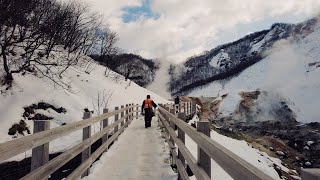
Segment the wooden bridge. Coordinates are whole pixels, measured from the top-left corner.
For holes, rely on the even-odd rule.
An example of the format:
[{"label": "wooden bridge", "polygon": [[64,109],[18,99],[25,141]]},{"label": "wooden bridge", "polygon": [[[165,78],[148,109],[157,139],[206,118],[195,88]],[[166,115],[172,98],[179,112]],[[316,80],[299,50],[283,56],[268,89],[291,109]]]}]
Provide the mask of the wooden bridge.
[{"label": "wooden bridge", "polygon": [[[128,104],[126,106],[116,107],[112,112],[105,108],[102,115],[92,117],[90,112],[84,112],[83,120],[58,127],[50,129],[49,125],[49,121],[35,121],[34,134],[0,144],[0,160],[1,162],[32,149],[32,157],[30,173],[21,178],[25,180],[36,179],[48,179],[52,173],[56,171],[79,154],[81,154],[82,160],[81,165],[68,175],[65,179],[77,179],[80,177],[88,176],[90,167],[102,153],[108,154],[108,146],[115,141],[115,145],[122,140],[120,134],[126,129],[135,134],[127,134],[126,137],[143,135],[143,129],[136,128],[143,123],[141,116],[140,124],[131,125],[133,120],[139,118],[140,105]],[[250,164],[210,138],[210,121],[203,119],[197,122],[197,128],[192,127],[186,123],[187,119],[191,119],[194,115],[196,111],[196,104],[185,103],[181,106],[177,106],[170,104],[160,104],[157,113],[159,127],[162,131],[169,146],[172,157],[170,162],[177,167],[178,173],[178,179],[189,179],[186,169],[187,165],[198,180],[206,180],[211,179],[211,159],[217,162],[232,178],[241,180],[258,179],[268,180],[272,178],[259,169]],[[83,130],[83,141],[49,161],[49,143],[56,139],[67,135],[78,130]],[[198,145],[198,151],[197,158],[193,156],[190,151],[185,145],[185,135],[187,135]],[[144,174],[130,179],[155,179],[156,172],[153,176],[148,171],[152,171],[149,166],[158,161],[152,159],[148,165],[143,167]],[[304,179],[315,179],[317,172],[303,171],[302,175]],[[91,126],[97,123],[101,123],[103,128],[98,132],[92,135]],[[102,140],[102,145],[91,154],[91,145],[98,140]],[[130,154],[138,151],[122,148],[123,153],[128,153],[128,158],[135,158],[136,154]],[[113,173],[106,171],[101,179],[112,179],[107,175]],[[114,117],[114,122],[109,124],[109,117]],[[128,167],[136,168],[140,166],[133,165]],[[134,144],[135,142],[123,142],[122,144],[129,143]],[[150,137],[151,142],[157,140]],[[134,137],[129,140],[134,141]],[[117,157],[112,158],[117,161]],[[116,180],[116,175],[112,178]],[[158,158],[153,155],[152,158]],[[114,162],[108,162],[109,165]],[[157,179],[166,179],[164,177]],[[158,171],[154,168],[153,171]]]}]

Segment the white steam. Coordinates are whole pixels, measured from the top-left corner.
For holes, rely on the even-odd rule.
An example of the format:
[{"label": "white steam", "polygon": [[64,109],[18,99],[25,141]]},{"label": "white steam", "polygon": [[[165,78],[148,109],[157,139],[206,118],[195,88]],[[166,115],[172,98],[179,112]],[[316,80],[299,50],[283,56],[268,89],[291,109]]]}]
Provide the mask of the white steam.
[{"label": "white steam", "polygon": [[168,99],[171,98],[171,94],[169,90],[170,75],[169,74],[170,63],[168,61],[164,60],[159,60],[159,69],[156,73],[154,81],[147,87],[147,89],[152,91],[157,94],[163,97]]},{"label": "white steam", "polygon": [[320,55],[320,25],[319,29],[304,39],[297,42],[293,42],[289,40],[282,40],[274,44],[273,48],[268,52],[268,56],[264,59],[243,71],[237,77],[233,78],[223,87],[219,83],[213,82],[208,88],[192,93],[196,95],[205,95],[210,96],[217,92],[221,88],[220,92],[228,93],[228,95],[222,102],[219,109],[221,116],[230,115],[238,106],[242,98],[237,94],[242,91],[254,91],[258,89],[268,92],[266,96],[262,96],[256,101],[257,111],[259,108],[259,120],[263,120],[272,119],[272,114],[268,114],[278,107],[280,101],[286,102],[289,107],[297,116],[297,120],[301,122],[320,122],[320,113],[319,109],[320,105],[320,67],[309,68],[309,63],[315,62],[319,61]]},{"label": "white steam", "polygon": [[320,99],[318,94],[320,91],[320,69],[313,72],[308,72],[308,63],[314,62],[310,57],[313,53],[313,46],[300,46],[291,43],[287,40],[282,40],[274,44],[276,45],[269,51],[270,55],[267,59],[269,61],[268,66],[270,70],[266,75],[266,80],[261,88],[272,93],[278,94],[282,97],[286,98],[289,105],[298,116],[298,120],[305,122],[309,122],[320,121],[320,113],[318,109],[320,105]]}]

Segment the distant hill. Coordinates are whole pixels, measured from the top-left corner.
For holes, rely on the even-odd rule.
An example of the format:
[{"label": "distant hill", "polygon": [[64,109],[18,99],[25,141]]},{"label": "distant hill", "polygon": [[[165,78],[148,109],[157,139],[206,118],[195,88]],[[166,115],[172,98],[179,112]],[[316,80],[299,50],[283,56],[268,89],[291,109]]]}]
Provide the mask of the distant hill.
[{"label": "distant hill", "polygon": [[171,78],[170,87],[171,93],[174,95],[185,95],[202,86],[214,81],[228,78],[236,75],[265,57],[265,52],[272,47],[274,43],[282,39],[292,38],[296,40],[303,38],[312,32],[317,23],[317,19],[312,19],[305,22],[297,24],[291,24],[279,23],[273,24],[270,29],[257,32],[250,34],[236,41],[222,45],[204,52],[200,55],[188,58],[188,59],[184,64],[184,73],[176,72],[176,67],[172,65],[170,69]]},{"label": "distant hill", "polygon": [[153,60],[149,59],[146,59],[138,55],[132,54],[121,54],[113,57],[112,58],[108,57],[102,57],[95,55],[91,55],[91,59],[92,58],[100,63],[100,64],[105,66],[131,80],[143,87],[145,87],[150,84],[154,80],[155,74],[156,72],[159,68],[158,64]]}]

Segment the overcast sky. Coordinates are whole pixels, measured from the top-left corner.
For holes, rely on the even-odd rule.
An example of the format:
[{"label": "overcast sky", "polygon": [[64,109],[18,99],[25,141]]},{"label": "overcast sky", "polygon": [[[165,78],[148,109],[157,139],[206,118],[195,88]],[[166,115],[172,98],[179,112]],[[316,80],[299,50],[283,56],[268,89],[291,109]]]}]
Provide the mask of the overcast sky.
[{"label": "overcast sky", "polygon": [[103,14],[105,20],[113,30],[117,32],[119,36],[119,46],[127,52],[138,54],[146,58],[159,58],[166,59],[172,62],[180,62],[193,55],[199,54],[204,51],[213,48],[218,45],[232,41],[252,32],[270,28],[273,23],[278,22],[283,22],[296,23],[305,20],[314,16],[320,12],[320,0],[86,0],[85,2],[89,4],[91,8]]}]

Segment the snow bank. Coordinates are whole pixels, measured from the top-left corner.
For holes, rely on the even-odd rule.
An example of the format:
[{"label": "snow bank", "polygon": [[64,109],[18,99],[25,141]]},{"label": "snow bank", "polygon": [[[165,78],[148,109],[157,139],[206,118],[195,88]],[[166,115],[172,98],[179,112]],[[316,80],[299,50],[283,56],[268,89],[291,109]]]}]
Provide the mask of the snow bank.
[{"label": "snow bank", "polygon": [[[246,141],[233,139],[226,136],[222,135],[212,129],[210,135],[212,139],[226,148],[237,155],[264,172],[270,176],[274,179],[280,179],[276,171],[274,170],[273,166],[274,162],[278,166],[285,171],[290,171],[281,164],[281,160],[271,157],[265,153],[258,150],[249,145]],[[211,160],[211,167],[212,179],[218,179],[229,180],[234,179],[224,171],[215,161]],[[187,147],[195,158],[197,158],[197,146],[194,142],[190,137],[186,135],[186,143],[185,143]],[[190,124],[195,122],[199,119],[195,116],[189,123]],[[195,179],[194,175],[191,179]]]},{"label": "snow bank", "polygon": [[[103,76],[105,68],[92,62],[96,69],[89,74],[83,72],[81,68],[70,68],[65,74],[65,81],[70,83],[72,92],[60,88],[52,83],[49,79],[36,77],[32,75],[15,75],[12,90],[4,91],[4,87],[0,87],[3,92],[0,96],[0,142],[4,142],[12,139],[12,137],[8,135],[8,130],[13,123],[19,122],[24,111],[23,107],[42,101],[46,102],[58,107],[64,107],[68,112],[64,114],[55,113],[52,109],[37,111],[55,118],[50,123],[51,128],[59,126],[63,123],[69,123],[81,120],[83,115],[83,108],[89,108],[89,110],[94,110],[93,103],[96,103],[96,99],[99,91],[112,92],[112,96],[107,106],[109,109],[114,109],[114,107],[129,103],[141,104],[146,97],[147,94],[150,94],[152,99],[157,103],[167,103],[167,100],[139,86],[133,82],[128,87],[129,81],[125,81],[123,77],[113,72],[110,73],[108,77]],[[83,139],[80,131],[56,140],[50,143],[50,153],[64,150],[72,146]],[[30,130],[33,131],[33,122],[26,120],[27,125],[30,126]],[[99,125],[94,125],[92,133],[96,132],[99,128]],[[27,152],[26,156],[30,156],[30,152]],[[115,80],[118,75],[117,83]],[[25,157],[22,155],[17,158]],[[100,110],[102,113],[102,108]]]}]

